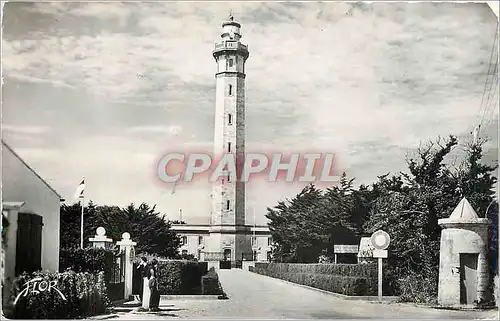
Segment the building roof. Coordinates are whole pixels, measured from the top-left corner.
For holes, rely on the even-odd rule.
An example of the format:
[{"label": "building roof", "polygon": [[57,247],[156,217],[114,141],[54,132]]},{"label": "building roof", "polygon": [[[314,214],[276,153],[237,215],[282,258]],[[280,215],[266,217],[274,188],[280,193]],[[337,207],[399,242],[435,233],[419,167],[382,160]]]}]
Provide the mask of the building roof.
[{"label": "building roof", "polygon": [[479,217],[466,198],[464,197],[459,203],[450,216],[449,219],[455,221],[462,221],[469,222],[478,221]]},{"label": "building roof", "polygon": [[489,224],[489,220],[486,218],[480,218],[466,198],[464,197],[459,203],[448,218],[438,220],[439,225],[445,227],[452,227],[463,226],[469,224],[473,225],[482,224]]},{"label": "building roof", "polygon": [[18,159],[35,175],[53,192],[60,198],[61,198],[61,195],[44,180],[40,175],[23,160],[7,143],[2,139],[2,146],[6,148]]}]

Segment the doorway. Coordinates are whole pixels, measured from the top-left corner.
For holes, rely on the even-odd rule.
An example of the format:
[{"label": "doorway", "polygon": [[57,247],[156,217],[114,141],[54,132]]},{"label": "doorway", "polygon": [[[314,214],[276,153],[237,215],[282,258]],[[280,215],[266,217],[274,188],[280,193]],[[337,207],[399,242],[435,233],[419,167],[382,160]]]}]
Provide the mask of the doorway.
[{"label": "doorway", "polygon": [[477,276],[478,254],[462,253],[460,255],[460,303],[469,305],[473,304],[477,299]]},{"label": "doorway", "polygon": [[220,269],[231,269],[231,249],[224,249],[223,254],[223,259],[224,260],[220,261],[219,266]]},{"label": "doorway", "polygon": [[23,272],[31,273],[39,270],[43,267],[41,265],[42,243],[42,234],[43,220],[41,216],[39,215],[28,213],[18,213],[18,219],[16,253],[16,262],[15,271],[16,275],[20,275]]}]

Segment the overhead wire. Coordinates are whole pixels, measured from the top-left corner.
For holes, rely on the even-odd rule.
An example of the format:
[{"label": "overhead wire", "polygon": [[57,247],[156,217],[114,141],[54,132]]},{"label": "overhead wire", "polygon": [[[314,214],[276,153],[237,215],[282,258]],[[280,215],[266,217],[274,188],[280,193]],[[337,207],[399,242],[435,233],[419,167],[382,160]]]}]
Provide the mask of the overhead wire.
[{"label": "overhead wire", "polygon": [[[485,79],[485,84],[483,90],[481,101],[478,113],[476,117],[476,124],[479,123],[478,125],[474,127],[473,131],[476,131],[475,136],[479,137],[484,122],[486,118],[489,113],[489,109],[490,103],[492,96],[492,91],[494,84],[497,92],[498,86],[498,75],[497,77],[498,69],[498,50],[494,50],[498,47],[497,39],[498,41],[498,28],[499,26],[497,21],[497,24],[494,37],[488,65],[488,70]],[[495,93],[493,93],[494,98]]]}]

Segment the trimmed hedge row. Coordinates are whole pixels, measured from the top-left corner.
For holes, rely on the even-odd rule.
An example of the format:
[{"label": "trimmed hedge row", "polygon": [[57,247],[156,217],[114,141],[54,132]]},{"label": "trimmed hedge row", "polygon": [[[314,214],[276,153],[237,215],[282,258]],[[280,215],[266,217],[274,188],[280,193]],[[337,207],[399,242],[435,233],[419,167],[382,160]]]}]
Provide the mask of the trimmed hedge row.
[{"label": "trimmed hedge row", "polygon": [[69,269],[75,272],[89,272],[91,273],[104,272],[106,282],[109,282],[112,274],[114,259],[114,255],[113,251],[109,249],[93,248],[86,248],[82,249],[76,248],[62,248],[59,252],[59,271],[64,272]]},{"label": "trimmed hedge row", "polygon": [[309,273],[320,274],[335,275],[355,277],[377,278],[377,265],[367,264],[309,264],[269,263],[255,262],[255,268],[268,270],[273,272],[282,273]]},{"label": "trimmed hedge row", "polygon": [[221,285],[217,274],[214,268],[212,267],[207,273],[207,274],[202,277],[202,294],[205,295],[223,295],[223,293]]},{"label": "trimmed hedge row", "polygon": [[202,276],[207,274],[208,266],[208,262],[185,261],[175,260],[170,261],[160,261],[158,265],[159,287],[160,294],[181,295],[187,295],[202,294]]},{"label": "trimmed hedge row", "polygon": [[[20,319],[69,319],[84,318],[104,313],[111,304],[107,295],[107,291],[103,272],[96,275],[88,273],[77,273],[69,271],[64,273],[52,272],[35,272],[31,274],[23,274],[14,281],[13,288],[11,294],[11,309],[6,311],[7,318]],[[35,289],[39,292],[32,292],[32,287],[27,291],[25,285],[29,280],[41,279]],[[53,282],[53,288],[48,288],[49,282]],[[18,300],[15,305],[13,303],[18,296]],[[64,298],[57,291],[61,292]]]},{"label": "trimmed hedge row", "polygon": [[377,273],[376,266],[368,265],[317,264],[298,264],[276,263],[255,263],[255,268],[250,269],[250,271],[260,274],[284,280],[291,282],[316,288],[331,292],[352,296],[365,296],[376,295],[377,291]]}]

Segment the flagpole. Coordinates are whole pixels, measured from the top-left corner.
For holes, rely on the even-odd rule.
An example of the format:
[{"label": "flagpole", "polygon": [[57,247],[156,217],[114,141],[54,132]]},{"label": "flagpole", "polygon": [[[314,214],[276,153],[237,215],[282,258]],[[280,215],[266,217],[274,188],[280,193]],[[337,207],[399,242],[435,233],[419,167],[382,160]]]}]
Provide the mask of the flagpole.
[{"label": "flagpole", "polygon": [[[85,190],[82,191],[81,202],[81,222],[80,231],[81,235],[80,244],[80,248],[83,249],[84,233],[84,196]],[[83,181],[84,183],[84,179],[83,177]]]},{"label": "flagpole", "polygon": [[84,237],[83,233],[84,227],[83,221],[84,217],[84,198],[82,195],[81,200],[81,224],[80,229],[81,237],[80,244],[80,248],[83,249],[83,241]]}]

